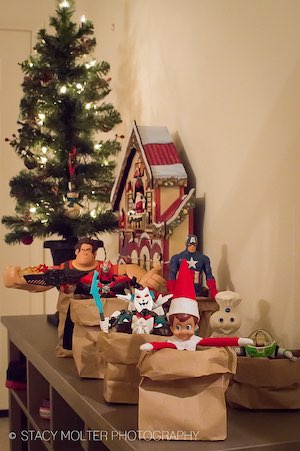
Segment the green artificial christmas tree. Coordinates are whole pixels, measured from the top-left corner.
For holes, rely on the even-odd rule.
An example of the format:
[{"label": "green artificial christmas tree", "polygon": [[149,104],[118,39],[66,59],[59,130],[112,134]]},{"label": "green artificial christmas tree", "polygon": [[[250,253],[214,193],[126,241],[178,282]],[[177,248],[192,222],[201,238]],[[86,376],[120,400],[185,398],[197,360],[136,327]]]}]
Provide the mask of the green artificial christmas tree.
[{"label": "green artificial christmas tree", "polygon": [[23,161],[26,168],[10,180],[10,196],[16,199],[16,216],[3,216],[2,223],[11,230],[5,235],[5,241],[9,244],[21,242],[29,245],[34,237],[44,238],[55,234],[66,239],[86,236],[97,237],[98,232],[111,231],[117,228],[117,221],[108,204],[116,162],[113,158],[121,149],[119,138],[115,133],[111,139],[101,139],[102,132],[110,132],[121,120],[120,115],[113,106],[103,100],[110,92],[108,73],[110,68],[107,62],[96,62],[92,55],[96,44],[92,23],[83,16],[79,24],[73,23],[74,1],[60,0],[57,6],[56,15],[50,17],[50,25],[54,31],[52,35],[44,29],[39,30],[33,56],[20,64],[24,75],[22,86],[24,95],[21,100],[18,132],[10,139],[6,139]]}]

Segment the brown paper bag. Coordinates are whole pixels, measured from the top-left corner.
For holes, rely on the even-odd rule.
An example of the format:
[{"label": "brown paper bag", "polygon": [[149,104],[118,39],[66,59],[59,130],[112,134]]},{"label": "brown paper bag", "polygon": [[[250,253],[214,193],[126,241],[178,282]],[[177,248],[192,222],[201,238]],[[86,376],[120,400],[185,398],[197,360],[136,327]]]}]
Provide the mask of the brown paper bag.
[{"label": "brown paper bag", "polygon": [[[71,306],[71,318],[73,322],[81,325],[88,326],[94,326],[99,325],[100,317],[99,311],[93,299],[72,299]],[[128,302],[117,298],[101,298],[102,303],[103,307],[103,312],[105,317],[109,317],[116,311],[127,310],[128,306]]]},{"label": "brown paper bag", "polygon": [[[285,358],[272,359],[264,358],[238,357],[237,371],[230,384],[226,393],[226,399],[229,405],[233,407],[252,409],[300,409],[300,358],[295,363]],[[300,356],[300,351],[293,351],[294,355]]]},{"label": "brown paper bag", "polygon": [[75,323],[73,333],[73,358],[79,376],[83,378],[93,378],[104,379],[104,374],[105,364],[101,357],[101,355],[97,350],[97,340],[100,330],[99,326],[82,326]]},{"label": "brown paper bag", "polygon": [[104,399],[108,402],[134,404],[138,404],[138,388],[141,377],[136,367],[138,361],[140,357],[141,353],[139,348],[141,344],[151,341],[163,341],[167,338],[150,334],[129,334],[118,332],[113,332],[107,333],[101,332],[98,336],[98,350],[106,364],[106,368],[104,374],[104,380],[103,391]]},{"label": "brown paper bag", "polygon": [[57,310],[59,315],[58,332],[58,343],[55,352],[57,357],[72,357],[72,349],[70,345],[69,347],[70,338],[69,336],[72,331],[70,327],[70,303],[74,296],[74,293],[67,294],[59,290],[59,294],[57,304]]},{"label": "brown paper bag", "polygon": [[143,353],[138,364],[138,368],[143,378],[139,387],[139,400],[138,423],[139,438],[147,440],[151,439],[158,440],[224,440],[227,435],[227,416],[225,394],[229,381],[236,369],[236,353],[230,348],[211,348],[195,351],[182,351],[170,349],[165,349],[155,352]]},{"label": "brown paper bag", "polygon": [[[93,299],[89,299],[83,300],[71,299],[71,319],[74,324],[72,343],[73,357],[76,368],[80,377],[91,378],[99,378],[103,380],[105,365],[100,353],[97,350],[97,339],[100,332],[99,322],[100,318],[98,309]],[[117,298],[103,298],[103,309],[105,316],[109,316],[117,309],[127,308],[127,303]]]}]

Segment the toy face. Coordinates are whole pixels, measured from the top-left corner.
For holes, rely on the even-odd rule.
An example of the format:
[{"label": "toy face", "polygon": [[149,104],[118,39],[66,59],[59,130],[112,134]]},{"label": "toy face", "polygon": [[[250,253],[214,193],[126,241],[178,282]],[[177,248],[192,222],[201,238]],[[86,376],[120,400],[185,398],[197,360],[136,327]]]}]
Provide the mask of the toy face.
[{"label": "toy face", "polygon": [[187,340],[193,336],[194,335],[195,327],[195,323],[193,317],[192,317],[185,321],[180,321],[176,316],[173,321],[173,326],[172,324],[171,330],[174,336],[182,340]]},{"label": "toy face", "polygon": [[191,253],[195,253],[196,251],[196,246],[193,244],[187,246],[187,250]]},{"label": "toy face", "polygon": [[198,240],[196,236],[194,235],[189,235],[186,242],[186,248],[189,252],[193,253],[195,252],[197,248]]},{"label": "toy face", "polygon": [[267,341],[265,336],[263,332],[261,331],[257,331],[255,338],[255,346],[259,347],[268,345],[267,344]]},{"label": "toy face", "polygon": [[93,253],[93,249],[91,245],[89,244],[82,244],[80,248],[75,251],[76,256],[76,260],[80,265],[84,266],[88,266],[93,264],[95,260],[95,254]]},{"label": "toy face", "polygon": [[151,311],[153,307],[153,299],[151,295],[148,287],[147,287],[142,290],[135,288],[134,297],[134,306],[137,311],[140,312],[144,309],[150,310]]},{"label": "toy face", "polygon": [[235,310],[229,307],[224,308],[220,308],[220,310],[212,314],[209,321],[211,329],[221,335],[229,335],[234,333],[240,327],[241,323],[240,318]]}]

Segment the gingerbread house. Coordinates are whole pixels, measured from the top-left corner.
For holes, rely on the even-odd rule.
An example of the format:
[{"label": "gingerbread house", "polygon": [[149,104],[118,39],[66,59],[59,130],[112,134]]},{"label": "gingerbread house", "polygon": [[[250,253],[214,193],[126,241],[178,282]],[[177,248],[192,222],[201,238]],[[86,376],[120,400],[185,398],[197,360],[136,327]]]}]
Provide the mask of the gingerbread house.
[{"label": "gingerbread house", "polygon": [[181,251],[188,234],[193,232],[193,209],[195,201],[195,188],[186,193],[187,179],[187,174],[170,135],[166,127],[146,126],[139,126],[134,122],[122,162],[119,166],[118,173],[111,194],[111,202],[113,210],[118,212],[119,224],[119,262],[136,263],[148,270],[154,266],[162,265],[163,275],[167,277],[169,260],[172,255]]}]

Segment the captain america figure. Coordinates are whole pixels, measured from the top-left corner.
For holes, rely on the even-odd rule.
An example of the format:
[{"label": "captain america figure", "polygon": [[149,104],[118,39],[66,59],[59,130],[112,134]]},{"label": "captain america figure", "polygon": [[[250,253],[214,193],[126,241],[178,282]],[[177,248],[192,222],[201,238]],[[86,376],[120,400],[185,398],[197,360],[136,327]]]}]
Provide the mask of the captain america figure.
[{"label": "captain america figure", "polygon": [[213,277],[209,257],[197,251],[198,239],[195,235],[188,235],[186,242],[186,249],[183,251],[173,256],[170,261],[169,272],[169,276],[167,284],[168,291],[171,293],[173,292],[178,271],[182,260],[185,259],[188,263],[190,270],[194,272],[194,284],[197,297],[204,295],[202,280],[202,273],[204,272],[206,279],[206,283],[210,293],[210,296],[213,300],[218,291],[217,291],[215,278]]}]

